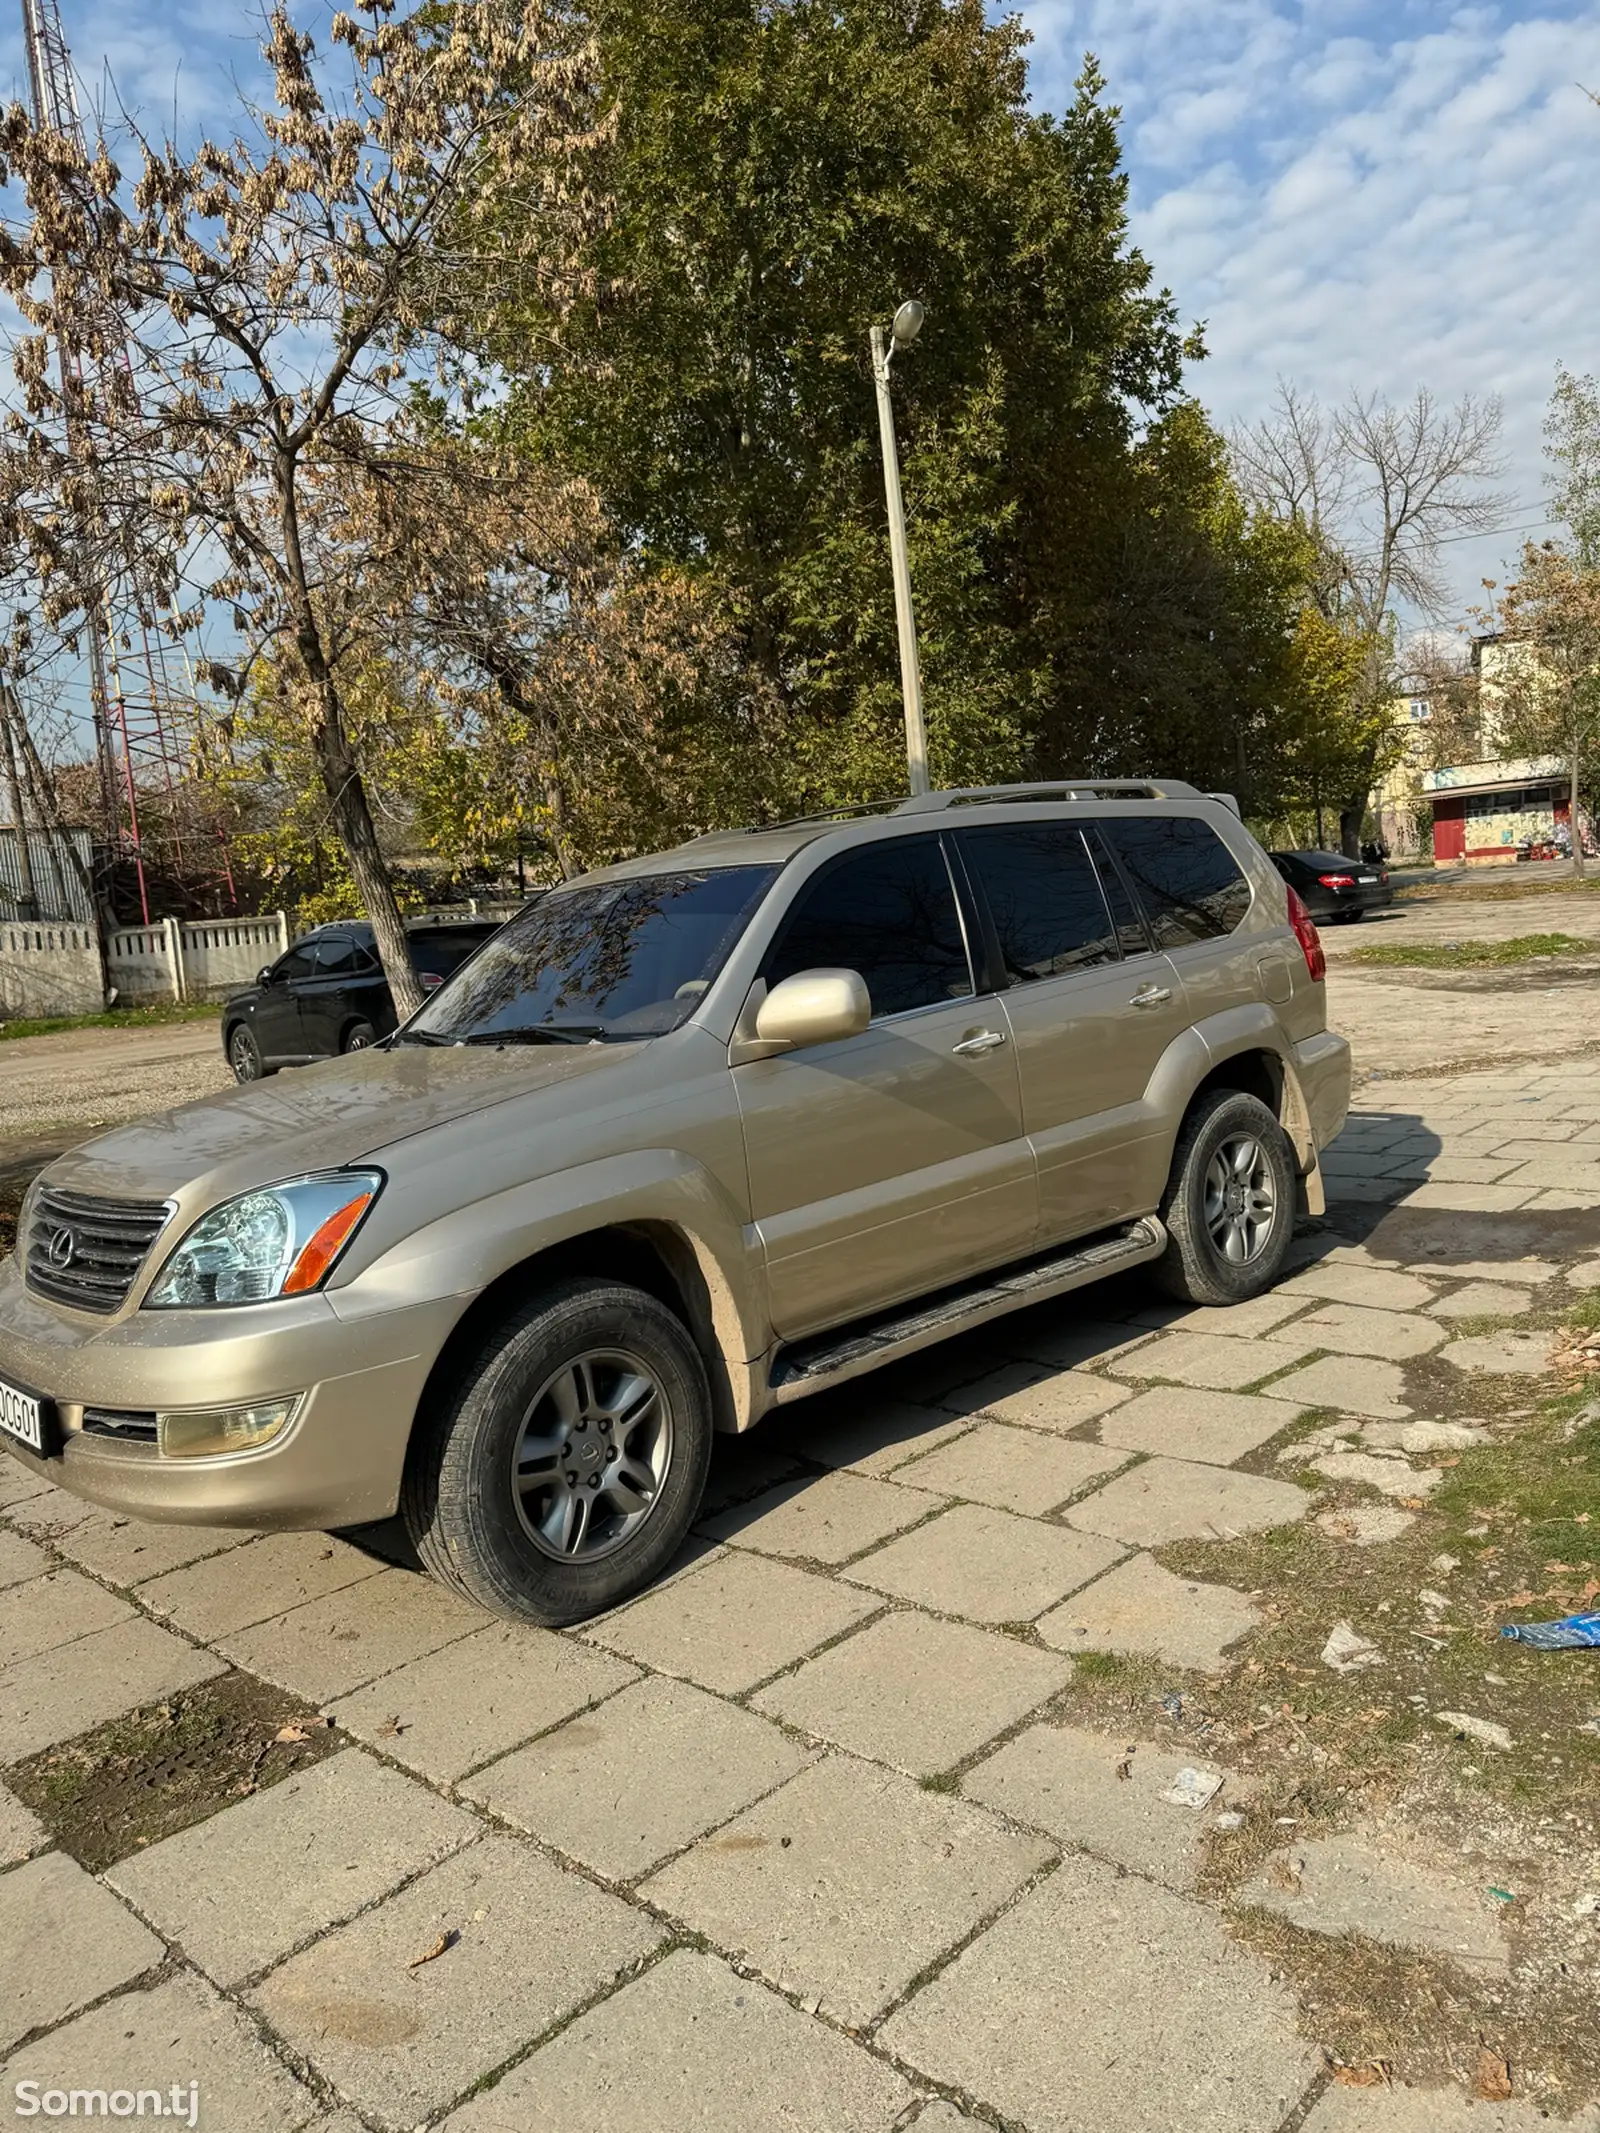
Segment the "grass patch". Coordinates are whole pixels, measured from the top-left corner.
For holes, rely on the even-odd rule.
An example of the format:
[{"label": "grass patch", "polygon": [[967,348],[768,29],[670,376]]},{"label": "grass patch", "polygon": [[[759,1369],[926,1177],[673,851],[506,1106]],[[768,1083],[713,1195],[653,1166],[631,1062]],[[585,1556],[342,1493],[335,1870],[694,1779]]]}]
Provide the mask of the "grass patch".
[{"label": "grass patch", "polygon": [[1531,961],[1600,953],[1600,943],[1560,933],[1536,933],[1500,941],[1423,944],[1377,944],[1351,950],[1345,960],[1369,966],[1450,969],[1510,965]]},{"label": "grass patch", "polygon": [[319,1761],[344,1743],[310,1706],[241,1672],[230,1672],[196,1688],[119,1718],[66,1744],[45,1750],[6,1771],[6,1784],[43,1819],[55,1842],[93,1873]]},{"label": "grass patch", "polygon": [[115,1009],[95,1014],[66,1017],[19,1017],[0,1021],[0,1040],[39,1036],[72,1031],[103,1029],[131,1030],[214,1020],[220,1015],[220,1002],[186,1002],[131,1009]]}]

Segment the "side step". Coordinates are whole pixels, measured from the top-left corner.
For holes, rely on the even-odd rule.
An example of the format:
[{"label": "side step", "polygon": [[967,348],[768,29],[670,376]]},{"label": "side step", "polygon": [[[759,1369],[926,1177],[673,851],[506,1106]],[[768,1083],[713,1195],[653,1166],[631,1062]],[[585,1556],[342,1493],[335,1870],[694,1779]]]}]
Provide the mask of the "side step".
[{"label": "side step", "polygon": [[956,1288],[838,1332],[780,1349],[767,1380],[776,1405],[841,1383],[1032,1303],[1043,1301],[1158,1257],[1168,1242],[1164,1225],[1153,1215],[1081,1241],[1068,1250],[1020,1263],[1000,1274]]}]

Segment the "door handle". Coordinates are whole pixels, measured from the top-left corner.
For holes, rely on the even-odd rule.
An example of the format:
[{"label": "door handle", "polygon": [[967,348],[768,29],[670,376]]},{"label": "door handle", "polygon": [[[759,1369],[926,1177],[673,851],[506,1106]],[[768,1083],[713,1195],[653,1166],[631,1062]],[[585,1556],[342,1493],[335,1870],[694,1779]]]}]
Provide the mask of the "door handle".
[{"label": "door handle", "polygon": [[978,1055],[1003,1045],[1008,1041],[1002,1032],[990,1030],[982,1030],[970,1034],[952,1047],[953,1054],[960,1056]]},{"label": "door handle", "polygon": [[1130,1004],[1139,1008],[1155,1007],[1167,1003],[1172,997],[1170,988],[1149,985],[1142,988],[1132,996]]}]

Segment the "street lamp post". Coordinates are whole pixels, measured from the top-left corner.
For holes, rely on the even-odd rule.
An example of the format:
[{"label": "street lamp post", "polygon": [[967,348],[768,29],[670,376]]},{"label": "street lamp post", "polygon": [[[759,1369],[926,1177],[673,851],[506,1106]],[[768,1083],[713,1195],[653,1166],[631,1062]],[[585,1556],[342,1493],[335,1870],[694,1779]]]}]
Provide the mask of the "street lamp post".
[{"label": "street lamp post", "polygon": [[902,683],[909,789],[913,795],[927,794],[930,785],[918,655],[907,552],[904,511],[892,410],[890,370],[894,354],[914,341],[924,321],[923,305],[913,300],[900,304],[887,337],[882,326],[872,325],[870,336],[882,452]]}]

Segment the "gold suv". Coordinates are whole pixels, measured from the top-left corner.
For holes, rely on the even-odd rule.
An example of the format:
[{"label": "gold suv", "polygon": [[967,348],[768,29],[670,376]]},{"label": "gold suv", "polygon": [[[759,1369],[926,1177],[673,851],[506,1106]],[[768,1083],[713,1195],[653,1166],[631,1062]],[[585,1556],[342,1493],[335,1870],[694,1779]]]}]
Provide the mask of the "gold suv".
[{"label": "gold suv", "polygon": [[1318,1155],[1346,1117],[1350,1051],[1326,1026],[1322,955],[1313,924],[1229,806],[1177,783],[1090,783],[962,791],[696,842],[567,883],[506,924],[384,1044],[116,1129],[56,1160],[29,1191],[15,1256],[0,1267],[0,1436],[35,1472],[135,1517],[254,1527],[345,1528],[400,1514],[435,1575],[500,1613],[560,1625],[613,1605],[666,1567],[698,1512],[715,1429],[744,1431],[770,1409],[1013,1310],[1143,1263],[1169,1292],[1212,1305],[1247,1299],[1278,1275],[1298,1207],[1322,1211]]}]

